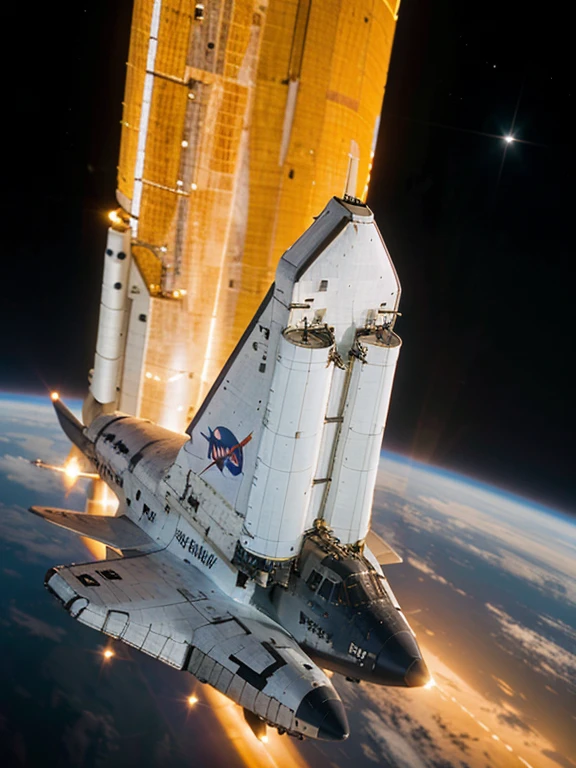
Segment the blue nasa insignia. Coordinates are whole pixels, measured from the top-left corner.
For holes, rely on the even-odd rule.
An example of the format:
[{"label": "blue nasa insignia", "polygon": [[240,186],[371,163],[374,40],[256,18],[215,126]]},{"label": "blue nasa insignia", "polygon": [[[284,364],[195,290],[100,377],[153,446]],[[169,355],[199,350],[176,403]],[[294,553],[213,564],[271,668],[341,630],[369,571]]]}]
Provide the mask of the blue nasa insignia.
[{"label": "blue nasa insignia", "polygon": [[227,427],[219,426],[213,430],[208,426],[209,435],[201,434],[208,442],[208,458],[212,461],[200,474],[208,470],[212,466],[216,465],[221,473],[226,469],[233,476],[237,476],[241,474],[243,466],[243,446],[247,444],[252,438],[252,434],[240,442],[233,433]]}]

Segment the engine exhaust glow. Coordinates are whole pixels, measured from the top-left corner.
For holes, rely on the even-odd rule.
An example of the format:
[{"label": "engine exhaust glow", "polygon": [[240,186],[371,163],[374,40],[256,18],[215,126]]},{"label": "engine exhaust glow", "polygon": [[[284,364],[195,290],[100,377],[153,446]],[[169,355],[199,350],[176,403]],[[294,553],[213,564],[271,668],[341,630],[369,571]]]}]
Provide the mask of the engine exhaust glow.
[{"label": "engine exhaust glow", "polygon": [[68,478],[72,480],[76,480],[81,474],[81,470],[77,460],[75,458],[71,458],[64,466],[64,473]]}]

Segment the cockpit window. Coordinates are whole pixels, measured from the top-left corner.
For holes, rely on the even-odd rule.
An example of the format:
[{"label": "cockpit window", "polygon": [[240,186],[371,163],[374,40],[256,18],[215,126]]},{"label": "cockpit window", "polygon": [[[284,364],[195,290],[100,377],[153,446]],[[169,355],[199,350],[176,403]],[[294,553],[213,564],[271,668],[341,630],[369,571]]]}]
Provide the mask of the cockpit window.
[{"label": "cockpit window", "polygon": [[307,580],[307,584],[311,590],[311,591],[315,592],[319,585],[322,580],[322,576],[316,571],[312,570],[310,575]]},{"label": "cockpit window", "polygon": [[332,594],[330,598],[330,603],[337,604],[343,601],[342,594],[342,586],[341,582],[333,584]]},{"label": "cockpit window", "polygon": [[325,579],[322,584],[318,592],[319,596],[327,600],[331,598],[333,587],[336,586],[331,580]]},{"label": "cockpit window", "polygon": [[317,589],[317,594],[328,602],[333,604],[337,604],[340,602],[341,592],[341,582],[335,582],[327,578],[322,583],[319,589]]},{"label": "cockpit window", "polygon": [[349,604],[353,607],[357,607],[385,597],[385,592],[380,577],[374,572],[370,571],[365,573],[354,574],[347,579],[344,586]]}]

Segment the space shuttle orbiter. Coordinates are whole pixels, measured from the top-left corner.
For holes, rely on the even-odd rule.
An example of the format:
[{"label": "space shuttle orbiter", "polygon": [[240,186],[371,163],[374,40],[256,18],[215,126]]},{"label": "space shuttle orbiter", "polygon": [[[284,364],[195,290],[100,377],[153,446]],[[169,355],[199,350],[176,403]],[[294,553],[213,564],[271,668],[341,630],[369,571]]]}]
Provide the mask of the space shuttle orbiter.
[{"label": "space shuttle orbiter", "polygon": [[55,397],[55,409],[65,432],[120,500],[116,516],[94,517],[68,511],[34,507],[33,511],[51,522],[100,541],[121,557],[101,562],[52,568],[45,583],[74,618],[209,683],[243,707],[255,731],[267,724],[294,735],[336,740],[348,737],[346,714],[336,691],[320,666],[353,678],[386,685],[420,686],[430,678],[416,641],[380,565],[400,561],[392,549],[370,532],[371,505],[400,340],[393,330],[400,294],[398,277],[370,210],[358,200],[334,198],[280,261],[273,285],[184,435],[119,412],[101,414],[85,427]]}]

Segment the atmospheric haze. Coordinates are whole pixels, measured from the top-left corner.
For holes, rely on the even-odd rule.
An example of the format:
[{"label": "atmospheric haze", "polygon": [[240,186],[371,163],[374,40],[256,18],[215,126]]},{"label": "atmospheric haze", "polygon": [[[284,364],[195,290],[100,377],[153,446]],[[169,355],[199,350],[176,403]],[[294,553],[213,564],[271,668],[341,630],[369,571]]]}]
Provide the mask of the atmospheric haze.
[{"label": "atmospheric haze", "polygon": [[[68,443],[60,432],[49,402],[6,395],[0,405],[0,467],[3,504],[0,525],[2,544],[1,648],[4,661],[0,690],[3,735],[0,750],[3,765],[21,764],[119,766],[140,761],[143,765],[188,766],[192,753],[198,765],[315,767],[346,764],[396,766],[527,766],[552,768],[572,766],[576,747],[573,736],[576,604],[576,526],[569,518],[462,477],[386,454],[382,457],[375,500],[375,522],[404,556],[404,563],[388,569],[402,604],[421,641],[437,687],[412,691],[351,684],[334,674],[333,679],[348,709],[352,733],[349,740],[338,746],[293,741],[270,732],[268,744],[260,744],[250,732],[239,709],[209,689],[125,647],[114,644],[115,657],[104,662],[105,638],[72,622],[42,588],[43,572],[54,563],[85,560],[90,554],[73,534],[53,527],[24,511],[34,501],[82,509],[88,481],[80,479],[69,493],[63,489],[62,478],[31,466],[41,447],[43,459],[60,465],[67,457]],[[191,694],[198,698],[196,705],[187,703]]]}]

